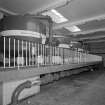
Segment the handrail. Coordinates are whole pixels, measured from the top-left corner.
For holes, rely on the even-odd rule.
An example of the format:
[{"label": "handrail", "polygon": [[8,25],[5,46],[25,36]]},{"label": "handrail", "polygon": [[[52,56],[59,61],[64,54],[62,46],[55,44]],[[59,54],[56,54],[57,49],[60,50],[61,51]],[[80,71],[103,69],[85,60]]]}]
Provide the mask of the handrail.
[{"label": "handrail", "polygon": [[78,64],[82,62],[86,62],[86,52],[78,51],[78,49],[74,50],[73,48],[73,50],[65,48],[64,48],[53,46],[46,45],[29,41],[16,39],[17,38],[2,36],[1,39],[0,38],[2,44],[0,44],[1,49],[0,54],[0,63],[1,63],[0,67],[5,68],[16,68],[16,66],[19,70],[22,67],[36,67],[52,65],[56,65],[69,64],[76,63]]}]

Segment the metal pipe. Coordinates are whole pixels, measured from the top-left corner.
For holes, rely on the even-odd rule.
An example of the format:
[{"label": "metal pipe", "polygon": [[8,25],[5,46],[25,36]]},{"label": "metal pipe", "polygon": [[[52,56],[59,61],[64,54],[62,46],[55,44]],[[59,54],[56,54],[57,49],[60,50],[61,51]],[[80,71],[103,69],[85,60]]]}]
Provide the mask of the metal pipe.
[{"label": "metal pipe", "polygon": [[30,65],[30,41],[29,43],[29,67]]},{"label": "metal pipe", "polygon": [[27,65],[27,40],[26,42],[26,67]]},{"label": "metal pipe", "polygon": [[5,36],[4,38],[4,69],[5,67]]},{"label": "metal pipe", "polygon": [[39,80],[35,81],[31,81],[27,80],[27,81],[23,83],[18,86],[17,86],[12,95],[11,100],[11,105],[18,105],[19,100],[18,99],[20,94],[23,90],[27,88],[31,88],[31,87],[36,85],[40,85],[41,83]]},{"label": "metal pipe", "polygon": [[27,81],[23,83],[18,86],[14,91],[11,98],[11,105],[18,105],[18,98],[21,92],[26,88],[31,88],[32,84],[31,86],[31,81]]},{"label": "metal pipe", "polygon": [[42,61],[43,57],[42,48],[42,44],[40,44],[40,55],[42,59],[41,58],[42,62],[41,60],[41,65],[43,65],[43,59]]},{"label": "metal pipe", "polygon": [[14,40],[14,68],[15,66],[15,38]]},{"label": "metal pipe", "polygon": [[43,56],[44,62],[43,60],[43,65],[45,65],[45,60],[44,49],[44,44],[43,47]]},{"label": "metal pipe", "polygon": [[[53,46],[53,51],[52,56],[54,59],[54,48]],[[53,63],[54,66],[54,60],[52,61]]]},{"label": "metal pipe", "polygon": [[34,66],[34,45],[32,41],[31,46],[31,65]]},{"label": "metal pipe", "polygon": [[[23,39],[22,41],[22,61],[23,59]],[[22,67],[24,64],[25,63],[22,63]]]},{"label": "metal pipe", "polygon": [[18,65],[18,70],[19,68],[19,60],[20,62],[19,58],[20,59],[19,55],[20,57],[19,53],[20,49],[19,48],[19,39],[18,41],[18,63],[17,61]]},{"label": "metal pipe", "polygon": [[34,59],[35,64],[36,64],[36,60],[37,52],[37,47],[35,42],[34,46],[35,44],[34,50],[35,54]]},{"label": "metal pipe", "polygon": [[39,68],[39,60],[38,62],[39,58],[39,52],[40,44],[38,42],[38,49],[37,47],[38,52],[37,57],[37,65]]},{"label": "metal pipe", "polygon": [[47,60],[46,49],[46,44],[44,48],[45,48],[45,66],[47,64]]},{"label": "metal pipe", "polygon": [[63,58],[63,63],[64,65],[65,61],[64,58],[65,60],[64,53],[64,48],[62,48]]},{"label": "metal pipe", "polygon": [[9,68],[10,66],[10,56],[11,52],[10,51],[10,46],[11,48],[10,43],[11,39],[9,37]]}]

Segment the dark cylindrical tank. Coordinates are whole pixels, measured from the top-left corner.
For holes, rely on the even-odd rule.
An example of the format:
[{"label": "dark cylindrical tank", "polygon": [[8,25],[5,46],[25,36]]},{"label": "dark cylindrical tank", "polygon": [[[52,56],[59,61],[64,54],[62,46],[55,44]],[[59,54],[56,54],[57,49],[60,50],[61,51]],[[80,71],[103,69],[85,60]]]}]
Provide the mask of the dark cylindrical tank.
[{"label": "dark cylindrical tank", "polygon": [[[51,33],[50,35],[50,22],[52,22],[50,17],[46,16],[38,16],[26,15],[22,16],[24,15],[18,15],[14,16],[15,15],[11,16],[7,16],[0,20],[0,32],[2,32],[6,31],[6,33],[9,33],[5,35],[3,34],[5,36],[14,37],[21,40],[25,40],[34,42],[38,43],[36,42],[42,43],[42,39],[45,37],[50,37]],[[7,30],[8,30],[10,31],[7,32]],[[17,30],[19,31],[14,31]],[[12,33],[11,31],[12,29]],[[2,35],[1,33],[0,35]]]},{"label": "dark cylindrical tank", "polygon": [[3,18],[0,23],[2,27],[1,26],[1,31],[6,30],[27,30],[37,32],[44,34],[48,33],[46,32],[46,28],[48,28],[48,23],[47,25],[45,21],[47,20],[43,20],[42,22],[42,19],[33,17],[31,16],[26,16],[28,15],[25,16],[17,15],[15,16],[8,16]]}]

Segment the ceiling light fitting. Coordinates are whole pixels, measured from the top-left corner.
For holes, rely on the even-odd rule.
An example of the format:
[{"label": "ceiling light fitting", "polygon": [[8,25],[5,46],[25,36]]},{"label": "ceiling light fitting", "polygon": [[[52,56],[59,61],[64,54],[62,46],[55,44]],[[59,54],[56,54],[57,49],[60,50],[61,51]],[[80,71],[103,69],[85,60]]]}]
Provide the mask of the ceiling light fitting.
[{"label": "ceiling light fitting", "polygon": [[69,20],[66,18],[56,10],[54,9],[52,9],[52,10],[44,12],[45,13],[41,13],[43,14],[41,15],[50,16],[55,23],[60,23],[67,22]]},{"label": "ceiling light fitting", "polygon": [[65,28],[70,31],[73,32],[78,32],[82,30],[78,27],[76,26],[69,26],[71,27],[67,26]]}]

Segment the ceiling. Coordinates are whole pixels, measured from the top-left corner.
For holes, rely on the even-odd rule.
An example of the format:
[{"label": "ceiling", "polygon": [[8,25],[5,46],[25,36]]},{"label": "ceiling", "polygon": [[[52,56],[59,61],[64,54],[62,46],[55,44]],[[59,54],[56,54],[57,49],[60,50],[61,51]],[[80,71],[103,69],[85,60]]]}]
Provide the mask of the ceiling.
[{"label": "ceiling", "polygon": [[[57,37],[63,39],[63,37],[67,40],[67,41],[72,40],[81,40],[88,41],[92,39],[96,40],[99,39],[103,41],[103,40],[101,39],[105,37],[105,0],[0,0],[0,10],[1,12],[10,14],[14,15],[19,14],[28,14],[26,13],[32,14],[36,14],[40,12],[42,12],[46,10],[55,9],[59,12],[65,17],[69,20],[69,21],[62,23],[54,23],[53,28],[53,34],[57,35]],[[80,32],[70,32],[70,31],[64,28],[67,26],[72,26],[74,25],[78,26],[81,30]],[[63,5],[59,4],[61,3],[66,3]],[[62,37],[60,36],[64,36]]]}]

